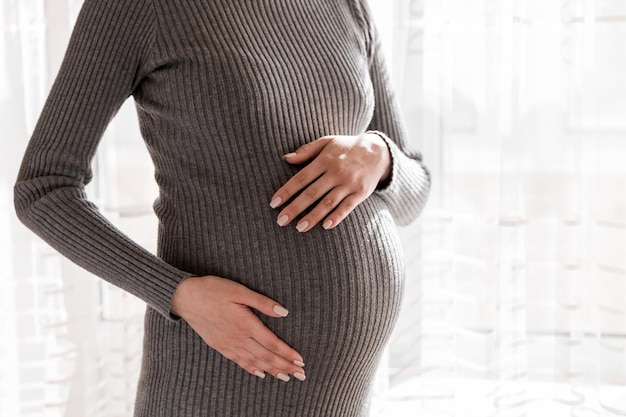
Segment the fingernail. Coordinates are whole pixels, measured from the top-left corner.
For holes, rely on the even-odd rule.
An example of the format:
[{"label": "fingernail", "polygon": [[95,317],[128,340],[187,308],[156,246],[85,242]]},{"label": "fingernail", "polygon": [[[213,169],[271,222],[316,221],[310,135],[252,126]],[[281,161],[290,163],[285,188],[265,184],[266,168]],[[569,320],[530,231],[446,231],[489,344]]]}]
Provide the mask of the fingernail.
[{"label": "fingernail", "polygon": [[288,382],[290,380],[289,376],[283,373],[279,373],[278,375],[277,373],[277,378],[285,382]]},{"label": "fingernail", "polygon": [[286,215],[284,215],[279,218],[278,218],[277,222],[279,226],[284,226],[286,225],[288,221],[288,216]]},{"label": "fingernail", "polygon": [[294,377],[301,381],[303,381],[307,378],[306,377],[303,373],[297,372],[293,374]]},{"label": "fingernail", "polygon": [[293,362],[296,366],[303,367],[306,365],[302,362],[298,360],[294,360]]},{"label": "fingernail", "polygon": [[289,158],[297,155],[296,154],[295,152],[291,152],[293,153],[288,153],[283,156],[283,158]]},{"label": "fingernail", "polygon": [[270,206],[271,208],[275,208],[279,206],[282,200],[280,197],[276,197],[270,202]]},{"label": "fingernail", "polygon": [[309,223],[308,221],[301,221],[296,227],[296,229],[300,232],[302,232],[308,227]]},{"label": "fingernail", "polygon": [[323,228],[327,230],[331,227],[333,223],[332,220],[326,220],[323,224]]},{"label": "fingernail", "polygon": [[289,313],[288,310],[278,304],[274,306],[273,309],[274,312],[282,317],[286,317],[288,314]]},{"label": "fingernail", "polygon": [[255,374],[256,376],[262,379],[264,379],[266,375],[265,374],[264,372],[257,370],[256,369]]}]

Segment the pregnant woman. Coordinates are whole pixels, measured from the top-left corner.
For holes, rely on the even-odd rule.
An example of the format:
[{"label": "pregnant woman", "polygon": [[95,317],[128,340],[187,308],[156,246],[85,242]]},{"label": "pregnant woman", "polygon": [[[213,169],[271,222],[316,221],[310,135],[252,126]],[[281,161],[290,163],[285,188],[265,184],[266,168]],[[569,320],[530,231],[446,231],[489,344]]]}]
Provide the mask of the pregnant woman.
[{"label": "pregnant woman", "polygon": [[[61,253],[88,270],[147,302],[143,359],[135,410],[135,417],[215,416],[342,417],[365,416],[372,377],[398,314],[403,288],[403,265],[395,225],[411,222],[421,211],[429,191],[429,176],[418,153],[410,153],[382,59],[379,40],[364,0],[85,0],[63,63],[27,149],[15,188],[16,210],[22,221]],[[92,176],[90,164],[108,122],[130,94],[135,100],[143,138],[153,161],[160,194],[153,207],[159,219],[158,257],[135,244],[105,219],[83,191]]]}]

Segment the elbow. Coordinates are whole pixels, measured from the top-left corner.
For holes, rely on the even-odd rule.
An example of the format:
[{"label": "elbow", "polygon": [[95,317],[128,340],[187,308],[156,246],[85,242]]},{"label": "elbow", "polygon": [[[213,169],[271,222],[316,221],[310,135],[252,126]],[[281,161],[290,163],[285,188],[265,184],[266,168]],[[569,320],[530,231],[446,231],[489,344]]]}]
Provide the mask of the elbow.
[{"label": "elbow", "polygon": [[26,179],[19,178],[13,187],[14,209],[17,217],[23,224],[32,229],[35,224],[33,212],[37,203],[53,195],[55,191],[70,188],[82,188],[80,180],[67,176],[52,175],[48,176],[43,176]]},{"label": "elbow", "polygon": [[17,218],[26,226],[31,229],[33,229],[33,220],[32,215],[35,204],[40,198],[28,183],[29,182],[19,181],[14,185],[13,193],[14,203],[14,208]]},{"label": "elbow", "polygon": [[14,209],[18,219],[24,224],[27,225],[28,223],[28,214],[31,210],[35,200],[31,197],[31,193],[28,192],[28,187],[25,186],[24,182],[18,181],[14,186],[13,191],[13,195]]}]

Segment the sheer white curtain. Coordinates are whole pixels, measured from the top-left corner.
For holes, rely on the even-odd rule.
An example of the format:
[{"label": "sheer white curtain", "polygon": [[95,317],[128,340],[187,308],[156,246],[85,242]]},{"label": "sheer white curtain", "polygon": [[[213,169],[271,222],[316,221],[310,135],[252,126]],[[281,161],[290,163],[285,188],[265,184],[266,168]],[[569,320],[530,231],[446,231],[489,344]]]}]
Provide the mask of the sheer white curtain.
[{"label": "sheer white curtain", "polygon": [[[393,76],[415,146],[422,150],[433,175],[432,197],[421,221],[403,231],[408,275],[405,307],[377,385],[373,414],[384,416],[626,416],[626,159],[626,80],[626,61],[621,40],[626,38],[626,3],[614,0],[371,0],[390,59]],[[22,227],[13,214],[11,190],[21,155],[61,58],[80,0],[1,0],[0,5],[0,121],[5,137],[0,155],[0,306],[0,416],[130,416],[140,356],[142,303],[73,267]],[[97,161],[97,175],[88,193],[117,225],[149,249],[154,247],[155,225],[150,204],[156,195],[150,163],[138,133],[132,104],[127,103],[106,133]]]},{"label": "sheer white curtain", "polygon": [[390,348],[390,380],[386,410],[381,416],[626,416],[626,141],[626,56],[622,50],[626,32],[626,2],[615,0],[394,0],[388,45],[399,95],[416,146],[422,150],[433,175],[432,195],[421,222],[406,232],[409,273],[404,312]]}]

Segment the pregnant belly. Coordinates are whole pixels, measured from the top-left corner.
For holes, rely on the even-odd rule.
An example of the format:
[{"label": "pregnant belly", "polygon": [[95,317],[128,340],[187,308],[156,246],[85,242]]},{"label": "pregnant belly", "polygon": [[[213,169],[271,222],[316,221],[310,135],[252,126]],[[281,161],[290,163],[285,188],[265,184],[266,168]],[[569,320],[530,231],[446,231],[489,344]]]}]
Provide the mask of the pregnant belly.
[{"label": "pregnant belly", "polygon": [[336,228],[328,231],[318,226],[304,234],[297,232],[293,225],[281,228],[276,223],[276,212],[271,210],[245,209],[225,216],[207,216],[207,221],[196,228],[187,237],[161,230],[161,256],[176,267],[197,275],[216,275],[234,280],[270,297],[284,305],[291,312],[286,319],[260,318],[278,335],[306,355],[322,360],[325,355],[345,357],[352,355],[363,356],[364,364],[376,357],[387,340],[398,313],[403,289],[403,267],[399,242],[392,219],[383,202],[374,195],[359,206]]}]

